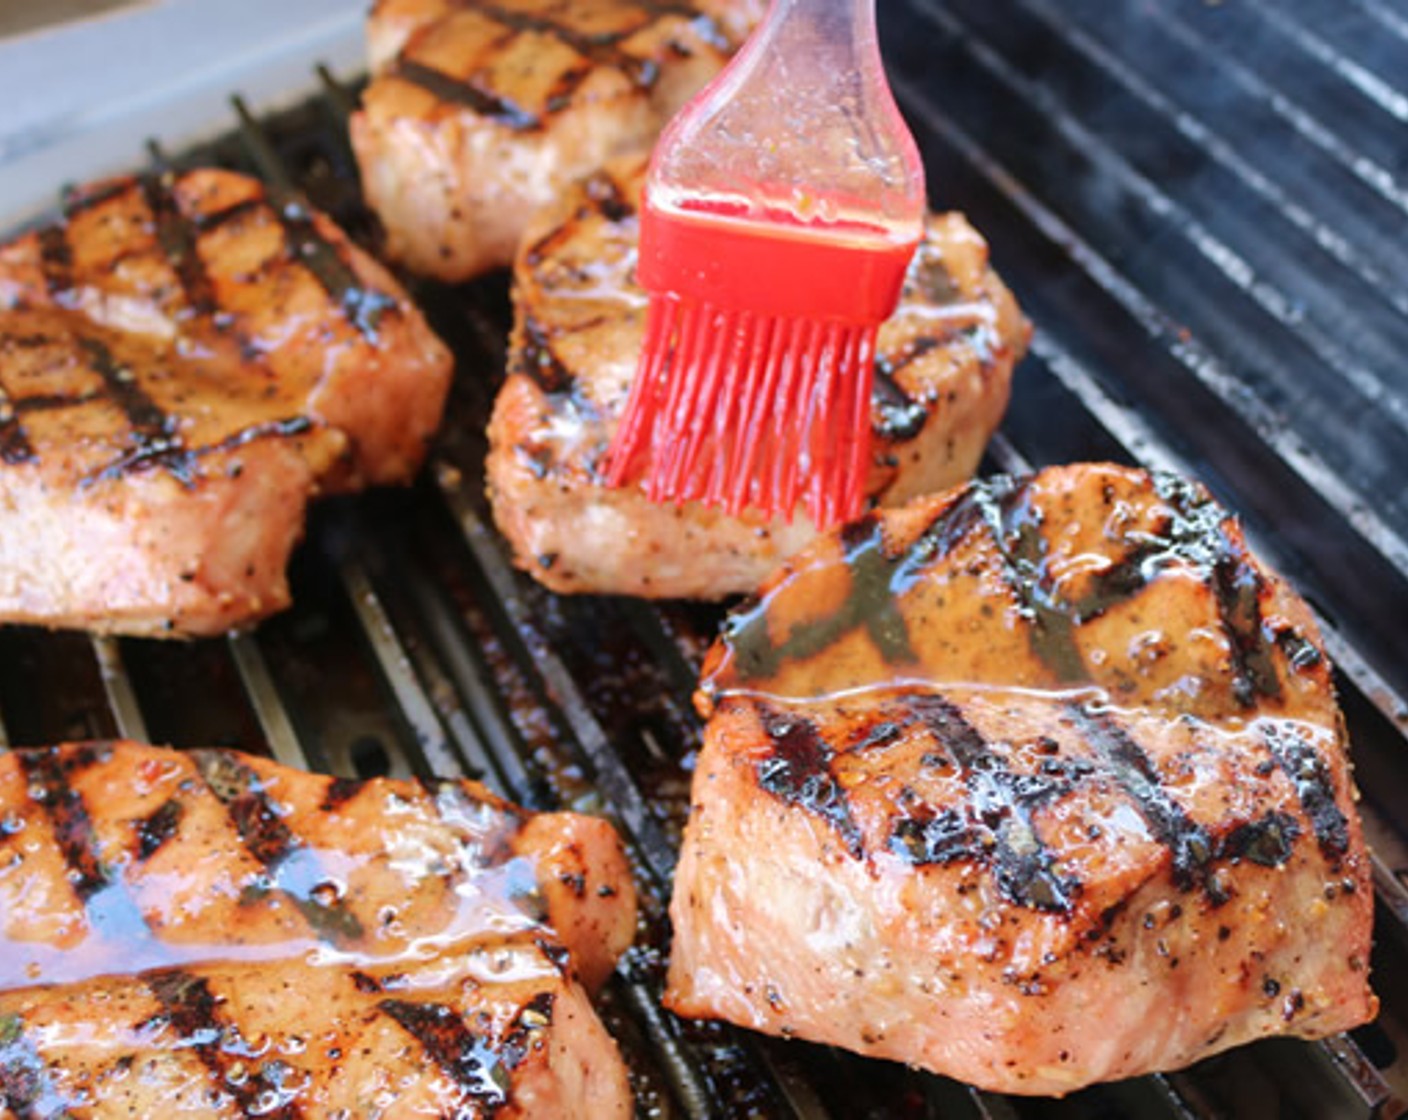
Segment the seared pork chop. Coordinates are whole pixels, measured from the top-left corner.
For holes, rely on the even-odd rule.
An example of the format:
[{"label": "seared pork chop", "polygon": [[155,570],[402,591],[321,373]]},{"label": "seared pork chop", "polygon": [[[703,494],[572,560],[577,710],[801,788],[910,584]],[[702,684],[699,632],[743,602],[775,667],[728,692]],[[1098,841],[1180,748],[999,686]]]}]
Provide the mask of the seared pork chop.
[{"label": "seared pork chop", "polygon": [[193,171],[184,174],[121,179],[93,186],[70,197],[63,220],[0,246],[0,619],[123,633],[205,635],[247,623],[288,605],[285,563],[303,528],[305,505],[317,493],[408,481],[422,461],[442,413],[452,359],[387,272],[354,246],[330,221],[294,200],[276,198],[252,178],[223,171]]},{"label": "seared pork chop", "polygon": [[607,822],[570,813],[529,815],[471,782],[350,781],[311,775],[230,751],[175,752],[126,742],[15,751],[0,758],[0,1100],[16,1115],[153,1115],[176,1102],[225,1115],[421,1115],[423,1110],[458,1116],[630,1116],[630,1096],[622,1064],[583,993],[603,981],[634,933],[634,893],[621,844]]},{"label": "seared pork chop", "polygon": [[866,518],[821,540],[767,582],[757,601],[735,613],[707,661],[699,701],[709,717],[671,909],[675,937],[666,1003],[675,1010],[893,1058],[1002,1092],[1063,1094],[1092,1082],[1176,1067],[1268,1034],[1319,1037],[1366,1022],[1377,1008],[1367,983],[1373,896],[1340,716],[1317,627],[1306,605],[1248,551],[1240,526],[1196,484],[1113,466],[1079,465],[970,485]]},{"label": "seared pork chop", "polygon": [[[619,161],[575,185],[556,206],[536,218],[516,262],[509,375],[491,417],[487,478],[496,521],[513,546],[518,564],[555,591],[624,593],[652,597],[716,598],[753,589],[773,567],[816,536],[800,511],[794,520],[733,517],[692,502],[681,507],[649,502],[639,487],[608,489],[600,481],[601,462],[622,411],[644,336],[645,294],[634,279],[637,214],[645,163],[636,158]],[[896,314],[880,328],[872,412],[873,460],[865,492],[878,504],[892,505],[969,477],[1007,404],[1013,366],[1026,347],[1029,329],[1011,295],[989,266],[987,246],[960,215],[934,216],[911,267]]]},{"label": "seared pork chop", "polygon": [[647,149],[668,119],[717,72],[758,14],[758,0],[658,4],[627,0],[499,0],[495,4],[444,0],[383,0],[372,12],[367,33],[375,76],[350,124],[367,198],[387,231],[387,253],[417,272],[456,282],[510,263],[530,215],[553,200],[567,184],[618,154]]}]

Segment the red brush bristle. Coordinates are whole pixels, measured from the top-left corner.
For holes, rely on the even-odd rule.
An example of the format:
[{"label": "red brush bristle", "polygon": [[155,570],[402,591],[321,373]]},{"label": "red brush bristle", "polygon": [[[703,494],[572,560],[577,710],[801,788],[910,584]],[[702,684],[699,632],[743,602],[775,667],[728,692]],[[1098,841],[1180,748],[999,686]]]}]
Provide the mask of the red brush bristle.
[{"label": "red brush bristle", "polygon": [[647,314],[646,349],[607,463],[606,483],[618,487],[640,472],[646,495],[655,501],[700,501],[736,515],[749,508],[790,518],[799,506],[822,529],[860,514],[868,452],[874,327],[762,316],[692,303],[668,295],[652,297]]}]

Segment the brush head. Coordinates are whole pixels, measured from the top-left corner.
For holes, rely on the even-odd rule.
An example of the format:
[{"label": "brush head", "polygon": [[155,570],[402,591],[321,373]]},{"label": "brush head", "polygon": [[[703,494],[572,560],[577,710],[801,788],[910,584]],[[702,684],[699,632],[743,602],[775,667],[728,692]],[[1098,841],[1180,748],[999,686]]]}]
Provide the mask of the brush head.
[{"label": "brush head", "polygon": [[645,341],[632,390],[607,459],[606,482],[617,487],[639,476],[647,496],[656,501],[705,503],[736,515],[747,509],[791,519],[800,504],[820,530],[860,514],[870,447],[870,401],[877,327],[893,311],[917,240],[899,240],[882,227],[856,223],[804,224],[781,215],[762,222],[704,206],[673,212],[653,207],[648,189],[641,215],[640,282],[650,292]]}]

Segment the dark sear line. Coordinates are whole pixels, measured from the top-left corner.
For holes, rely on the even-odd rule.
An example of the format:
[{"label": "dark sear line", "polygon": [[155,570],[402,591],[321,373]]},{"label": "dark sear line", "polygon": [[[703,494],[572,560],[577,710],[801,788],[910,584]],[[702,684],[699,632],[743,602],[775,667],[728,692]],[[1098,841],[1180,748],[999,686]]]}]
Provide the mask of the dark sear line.
[{"label": "dark sear line", "polygon": [[14,467],[35,459],[35,451],[20,420],[20,408],[5,392],[0,385],[0,462]]},{"label": "dark sear line", "polygon": [[170,172],[157,175],[145,175],[139,180],[146,204],[152,215],[158,244],[176,274],[187,305],[200,315],[213,315],[218,306],[211,283],[198,249],[195,225],[183,212],[172,190],[175,178]]},{"label": "dark sear line", "polygon": [[816,658],[861,626],[865,626],[885,661],[899,665],[915,662],[906,624],[897,601],[914,583],[926,566],[958,544],[982,521],[971,487],[943,508],[909,548],[896,556],[885,548],[883,515],[872,513],[846,526],[841,533],[844,560],[850,568],[850,591],[841,605],[833,613],[795,627],[781,643],[773,644],[769,631],[766,600],[753,602],[731,613],[722,632],[734,655],[734,671],[740,686],[772,678],[786,662]]},{"label": "dark sear line", "polygon": [[772,757],[754,764],[759,786],[785,804],[797,807],[820,818],[836,831],[850,856],[857,859],[863,857],[863,840],[859,829],[851,815],[848,798],[830,770],[834,753],[813,722],[802,713],[759,704],[757,711],[772,749]]},{"label": "dark sear line", "polygon": [[906,698],[911,720],[923,726],[958,767],[970,796],[961,809],[949,808],[938,814],[928,807],[910,806],[908,816],[897,820],[890,839],[890,850],[917,865],[971,862],[989,869],[1002,895],[1017,906],[1069,915],[1081,889],[1080,881],[1056,871],[1051,853],[1037,835],[1032,812],[1041,805],[1069,793],[1082,768],[1053,767],[1050,774],[1022,774],[1012,771],[1001,753],[994,751],[956,705],[938,694],[917,694]]},{"label": "dark sear line", "polygon": [[215,443],[193,448],[182,445],[165,447],[159,445],[134,449],[83,479],[83,486],[118,477],[128,472],[164,466],[177,478],[188,485],[194,485],[197,480],[195,468],[202,458],[224,451],[234,450],[264,438],[292,438],[313,430],[314,422],[304,415],[285,419],[261,422],[239,429]]},{"label": "dark sear line", "polygon": [[196,231],[202,235],[216,230],[231,222],[242,220],[249,215],[264,211],[269,205],[267,200],[261,196],[254,196],[233,204],[221,210],[197,214],[190,219]]},{"label": "dark sear line", "polygon": [[922,431],[930,413],[931,405],[912,399],[898,383],[896,376],[902,369],[938,347],[938,339],[926,336],[913,340],[896,361],[880,355],[876,357],[871,401],[873,434],[879,439],[891,443],[902,443],[916,438]]},{"label": "dark sear line", "polygon": [[444,72],[403,57],[395,62],[388,73],[393,76],[423,89],[442,101],[466,106],[478,114],[495,121],[514,131],[526,132],[542,127],[537,116],[506,98],[487,92],[468,80],[456,78]]},{"label": "dark sear line", "polygon": [[56,303],[62,305],[73,284],[73,254],[68,239],[67,218],[40,230],[38,234],[41,266],[49,296]]},{"label": "dark sear line", "polygon": [[183,803],[174,797],[167,800],[149,815],[138,822],[136,828],[138,861],[144,862],[151,858],[178,830],[185,811]]},{"label": "dark sear line", "polygon": [[271,190],[270,203],[284,231],[290,256],[307,268],[350,321],[369,343],[377,344],[379,327],[383,317],[397,310],[397,303],[391,296],[364,284],[357,275],[344,251],[320,232],[313,214],[301,199],[289,197],[279,198]]},{"label": "dark sear line", "polygon": [[110,885],[108,871],[100,864],[91,817],[81,796],[71,783],[78,774],[106,760],[110,753],[101,746],[83,746],[64,753],[55,748],[29,749],[16,752],[28,783],[30,799],[40,804],[50,821],[57,845],[69,870],[69,878],[79,899],[85,903],[96,893]]},{"label": "dark sear line", "polygon": [[18,1014],[0,1014],[0,1103],[19,1120],[72,1120],[69,1101],[55,1084],[48,1068],[32,1042],[26,1035],[24,1021]]},{"label": "dark sear line", "polygon": [[1330,771],[1313,745],[1289,727],[1267,724],[1263,728],[1263,738],[1275,762],[1295,786],[1299,801],[1310,822],[1318,847],[1331,866],[1337,869],[1349,849],[1349,828],[1348,821],[1338,804]]},{"label": "dark sear line", "polygon": [[531,316],[526,316],[523,322],[524,343],[510,373],[520,373],[528,377],[548,396],[560,396],[573,393],[576,383],[575,377],[553,350],[550,334],[538,320]]},{"label": "dark sear line", "polygon": [[16,752],[27,781],[31,800],[41,805],[50,822],[56,844],[68,869],[68,877],[93,932],[106,940],[135,943],[151,939],[152,931],[119,872],[115,872],[101,860],[90,814],[74,783],[76,776],[111,757],[108,744],[89,744],[62,750],[58,748],[26,749]]},{"label": "dark sear line", "polygon": [[1156,766],[1140,745],[1110,713],[1094,710],[1088,705],[1072,703],[1065,706],[1065,713],[1102,759],[1125,792],[1130,796],[1154,839],[1169,850],[1172,856],[1172,881],[1181,891],[1209,885],[1207,869],[1215,854],[1214,842],[1202,826],[1191,820],[1181,806],[1169,796]]},{"label": "dark sear line", "polygon": [[179,969],[162,969],[143,974],[144,981],[161,1006],[161,1014],[140,1026],[147,1029],[167,1023],[174,1034],[179,1050],[193,1050],[211,1074],[212,1088],[222,1095],[230,1097],[241,1115],[272,1117],[278,1120],[297,1120],[304,1114],[295,1099],[297,1093],[284,1087],[282,1082],[286,1067],[275,1061],[262,1063],[246,1076],[235,1072],[235,1064],[248,1065],[223,1045],[229,1028],[220,1010],[220,1004],[205,978]]},{"label": "dark sear line", "polygon": [[117,362],[107,344],[94,337],[78,337],[77,342],[93,369],[103,379],[107,395],[124,413],[132,430],[132,448],[116,461],[84,480],[84,484],[119,473],[143,462],[161,463],[186,487],[195,482],[183,457],[185,449],[176,418],[162,410],[142,388],[134,370]]},{"label": "dark sear line", "polygon": [[1060,684],[1071,684],[1089,681],[1089,674],[1075,639],[1075,624],[1068,606],[1061,601],[1055,589],[1047,562],[1048,543],[1041,531],[1044,520],[1043,511],[1031,501],[1033,490],[1030,479],[1018,482],[1007,478],[1002,486],[973,486],[996,550],[1003,563],[1002,574],[1024,618],[1028,621],[1032,653]]},{"label": "dark sear line", "polygon": [[[460,1091],[466,1103],[473,1102],[477,1114],[491,1117],[510,1101],[513,1073],[530,1051],[536,1034],[551,1025],[555,1001],[552,993],[540,993],[521,1008],[513,1024],[502,1039],[496,1040],[474,1032],[454,1008],[441,1004],[421,1003],[392,999],[382,1000],[377,1006],[413,1037]],[[467,1114],[462,1109],[454,1115]]]},{"label": "dark sear line", "polygon": [[218,751],[195,750],[190,752],[205,783],[223,804],[246,849],[270,873],[268,885],[246,890],[241,901],[257,901],[275,889],[285,896],[302,915],[319,938],[339,946],[358,941],[365,935],[359,919],[346,905],[321,866],[316,854],[291,832],[265,790],[256,772],[229,754]]}]

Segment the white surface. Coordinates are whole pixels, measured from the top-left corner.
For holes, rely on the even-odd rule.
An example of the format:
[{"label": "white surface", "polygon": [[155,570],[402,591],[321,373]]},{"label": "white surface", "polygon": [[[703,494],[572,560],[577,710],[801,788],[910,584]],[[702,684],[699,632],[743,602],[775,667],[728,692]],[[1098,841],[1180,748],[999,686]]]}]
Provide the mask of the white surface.
[{"label": "white surface", "polygon": [[345,77],[362,70],[364,0],[156,0],[140,7],[0,41],[0,231],[52,207],[63,184],[139,167],[145,157],[144,142],[151,137],[173,150],[234,125],[229,95],[239,93],[257,110],[295,101],[316,87],[314,67],[319,61]]}]

